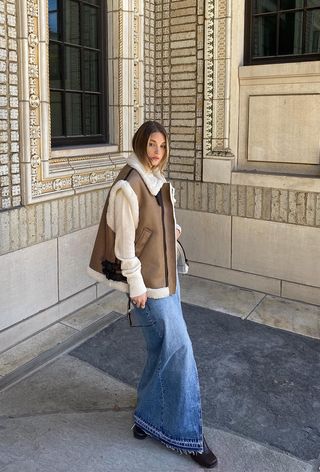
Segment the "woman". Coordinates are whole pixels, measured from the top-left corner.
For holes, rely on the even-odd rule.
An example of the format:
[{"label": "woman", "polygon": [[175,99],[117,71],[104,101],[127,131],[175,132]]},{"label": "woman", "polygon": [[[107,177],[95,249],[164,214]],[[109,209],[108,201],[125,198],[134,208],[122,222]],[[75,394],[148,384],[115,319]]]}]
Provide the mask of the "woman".
[{"label": "woman", "polygon": [[169,150],[167,133],[161,124],[154,121],[147,121],[135,133],[132,143],[134,153],[127,159],[127,164],[120,172],[109,193],[102,216],[88,272],[100,281],[107,281],[110,286],[127,292],[134,307],[133,314],[143,331],[147,348],[147,359],[137,392],[137,404],[134,416],[133,434],[138,439],[145,439],[148,435],[159,440],[168,447],[191,455],[192,459],[204,467],[211,468],[217,464],[217,459],[207,445],[202,432],[201,402],[198,376],[191,343],[181,309],[179,282],[177,274],[176,239],[182,231],[175,221],[173,188],[166,180],[162,172],[168,160]]}]

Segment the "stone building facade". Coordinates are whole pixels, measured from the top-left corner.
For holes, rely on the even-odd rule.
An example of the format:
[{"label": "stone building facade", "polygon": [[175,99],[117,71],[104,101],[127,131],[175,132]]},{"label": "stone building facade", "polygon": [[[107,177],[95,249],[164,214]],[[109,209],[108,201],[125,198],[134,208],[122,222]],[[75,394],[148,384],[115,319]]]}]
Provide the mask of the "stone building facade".
[{"label": "stone building facade", "polygon": [[319,134],[320,60],[244,65],[245,17],[245,0],[106,0],[107,50],[108,104],[104,111],[108,118],[108,142],[94,145],[55,147],[51,145],[49,76],[49,29],[47,0],[0,0],[0,345],[3,350],[104,294],[105,288],[94,283],[85,273],[101,210],[111,183],[130,152],[132,135],[143,119],[157,119],[169,130],[171,146],[170,161],[167,172],[176,189],[178,221],[183,225],[182,239],[191,262],[191,274],[309,303],[320,304],[320,183]]}]

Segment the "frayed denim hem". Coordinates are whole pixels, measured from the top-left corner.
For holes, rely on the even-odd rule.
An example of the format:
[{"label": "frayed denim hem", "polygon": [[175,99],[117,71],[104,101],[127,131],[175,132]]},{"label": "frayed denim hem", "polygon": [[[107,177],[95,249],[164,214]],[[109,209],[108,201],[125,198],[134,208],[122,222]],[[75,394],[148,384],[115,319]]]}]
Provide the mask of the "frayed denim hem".
[{"label": "frayed denim hem", "polygon": [[152,426],[145,422],[140,418],[136,415],[134,415],[135,424],[141,428],[146,434],[153,438],[158,440],[162,443],[168,448],[176,451],[182,454],[203,454],[203,441],[193,440],[178,440],[168,437],[162,433]]}]

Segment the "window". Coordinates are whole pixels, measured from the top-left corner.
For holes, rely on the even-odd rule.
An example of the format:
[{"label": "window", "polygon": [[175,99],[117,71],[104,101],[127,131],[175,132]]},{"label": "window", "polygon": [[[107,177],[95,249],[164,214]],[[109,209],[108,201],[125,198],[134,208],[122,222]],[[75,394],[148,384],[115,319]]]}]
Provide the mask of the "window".
[{"label": "window", "polygon": [[107,142],[107,138],[105,116],[106,118],[106,80],[104,66],[106,62],[104,55],[105,51],[104,45],[106,37],[103,6],[105,0],[49,0],[49,66],[50,88],[51,118],[51,134],[53,146],[97,143]]},{"label": "window", "polygon": [[246,27],[245,50],[245,64],[251,64],[314,60],[320,60],[320,0],[248,0],[246,3]]}]

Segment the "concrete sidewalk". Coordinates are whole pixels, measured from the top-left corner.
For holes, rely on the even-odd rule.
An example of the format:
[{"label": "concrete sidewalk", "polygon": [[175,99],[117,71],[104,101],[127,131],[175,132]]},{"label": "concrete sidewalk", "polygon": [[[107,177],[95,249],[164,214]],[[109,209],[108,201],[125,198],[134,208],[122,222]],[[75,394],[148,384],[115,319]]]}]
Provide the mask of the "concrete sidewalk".
[{"label": "concrete sidewalk", "polygon": [[[115,291],[0,354],[0,461],[0,472],[66,472],[133,471],[152,472],[195,471],[201,468],[188,457],[176,454],[150,438],[144,441],[135,441],[130,430],[135,400],[135,391],[94,367],[71,356],[67,353],[122,315],[113,312],[126,313],[126,297]],[[183,301],[309,336],[320,339],[320,307],[283,299],[248,290],[187,276],[181,279]],[[308,472],[320,470],[320,463],[308,463],[240,436],[211,428],[206,428],[205,432],[209,443],[219,458],[218,472]]]},{"label": "concrete sidewalk", "polygon": [[[86,363],[65,354],[53,363],[32,376],[0,394],[0,472],[121,472],[125,471],[154,472],[181,472],[202,470],[188,456],[175,453],[159,443],[149,438],[143,441],[134,440],[131,431],[133,410],[135,402],[135,391]],[[219,458],[218,472],[311,472],[317,465],[298,460],[283,453],[256,443],[242,437],[210,428],[205,428],[206,438]]]},{"label": "concrete sidewalk", "polygon": [[[33,372],[38,366],[42,366],[64,352],[68,351],[105,327],[115,317],[109,313],[116,312],[122,314],[126,313],[127,305],[127,299],[126,295],[116,291],[111,291],[98,300],[27,338],[24,340],[19,325],[14,329],[10,330],[10,344],[6,338],[6,331],[0,334],[0,390],[10,385]],[[315,338],[320,340],[320,306],[313,305],[281,298],[254,291],[191,276],[181,276],[181,291],[182,301],[267,325]],[[13,346],[15,333],[16,339],[23,339]],[[6,343],[12,347],[6,348]]]}]

